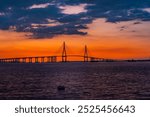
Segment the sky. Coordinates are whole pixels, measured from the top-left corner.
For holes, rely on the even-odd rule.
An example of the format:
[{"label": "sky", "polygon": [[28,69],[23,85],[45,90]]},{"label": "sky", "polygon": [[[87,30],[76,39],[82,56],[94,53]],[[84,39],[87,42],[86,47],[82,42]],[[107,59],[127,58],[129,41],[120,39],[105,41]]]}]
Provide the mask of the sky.
[{"label": "sky", "polygon": [[18,57],[29,56],[35,56],[61,54],[61,50],[62,44],[65,40],[67,47],[67,54],[84,54],[84,46],[87,45],[89,54],[90,56],[94,56],[102,58],[123,59],[129,59],[136,58],[141,59],[150,58],[150,16],[150,0],[18,0],[0,0],[0,58]]}]

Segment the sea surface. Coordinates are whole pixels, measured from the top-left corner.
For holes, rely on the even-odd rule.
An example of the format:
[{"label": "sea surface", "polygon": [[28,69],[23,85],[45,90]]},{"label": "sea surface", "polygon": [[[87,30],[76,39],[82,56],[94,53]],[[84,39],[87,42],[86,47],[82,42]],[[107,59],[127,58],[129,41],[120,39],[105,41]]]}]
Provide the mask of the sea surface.
[{"label": "sea surface", "polygon": [[[70,62],[66,63],[41,63],[37,64],[17,63],[10,63],[0,64],[0,99],[10,99],[15,100],[13,99],[25,100],[23,99],[32,100],[59,100],[59,99],[63,100],[70,99],[68,100],[87,99],[113,99],[111,100],[118,99],[138,99],[142,100],[146,99],[150,99],[150,62],[94,62],[96,63],[91,62],[87,63],[79,62]],[[64,88],[57,89],[61,86]]]}]

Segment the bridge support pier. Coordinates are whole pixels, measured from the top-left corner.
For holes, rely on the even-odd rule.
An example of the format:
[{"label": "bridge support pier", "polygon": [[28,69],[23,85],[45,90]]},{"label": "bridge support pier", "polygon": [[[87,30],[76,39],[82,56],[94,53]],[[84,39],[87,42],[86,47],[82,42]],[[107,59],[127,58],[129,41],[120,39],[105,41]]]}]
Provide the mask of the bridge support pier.
[{"label": "bridge support pier", "polygon": [[4,59],[1,59],[1,63],[4,63]]},{"label": "bridge support pier", "polygon": [[47,57],[47,61],[48,63],[51,62],[57,62],[57,56],[50,56],[52,57]]},{"label": "bridge support pier", "polygon": [[0,63],[2,63],[2,59],[0,59]]},{"label": "bridge support pier", "polygon": [[57,62],[57,57],[56,56],[52,56],[51,58],[51,62]]},{"label": "bridge support pier", "polygon": [[[16,59],[13,59],[13,63],[17,62],[16,61]],[[6,61],[7,63],[7,60]]]},{"label": "bridge support pier", "polygon": [[3,63],[3,59],[1,59],[0,62]]},{"label": "bridge support pier", "polygon": [[2,63],[5,63],[5,59],[2,59]]},{"label": "bridge support pier", "polygon": [[67,62],[67,56],[62,56],[62,62]]},{"label": "bridge support pier", "polygon": [[50,61],[50,57],[47,57],[47,63],[51,62]]},{"label": "bridge support pier", "polygon": [[40,62],[38,61],[38,57],[35,57],[35,63],[36,63]]},{"label": "bridge support pier", "polygon": [[41,57],[41,63],[44,63],[44,57]]},{"label": "bridge support pier", "polygon": [[20,61],[19,57],[18,59],[17,57],[15,60],[15,63],[19,63]]},{"label": "bridge support pier", "polygon": [[26,58],[22,58],[22,62],[25,63],[26,63]]},{"label": "bridge support pier", "polygon": [[88,57],[84,56],[84,62],[88,62],[88,60],[89,62]]},{"label": "bridge support pier", "polygon": [[29,63],[32,63],[32,57],[29,58]]}]

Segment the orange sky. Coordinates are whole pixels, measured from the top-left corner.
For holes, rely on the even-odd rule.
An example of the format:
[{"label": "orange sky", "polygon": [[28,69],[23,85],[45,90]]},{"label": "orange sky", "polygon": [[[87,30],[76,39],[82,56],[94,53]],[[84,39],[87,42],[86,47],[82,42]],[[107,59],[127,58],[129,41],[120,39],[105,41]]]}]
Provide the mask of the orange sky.
[{"label": "orange sky", "polygon": [[[61,49],[63,41],[65,41],[67,46],[67,53],[70,54],[79,54],[83,55],[84,49],[84,45],[88,45],[89,55],[104,58],[128,59],[133,58],[149,58],[150,56],[150,38],[149,40],[150,34],[149,28],[150,26],[150,22],[142,22],[141,24],[133,25],[135,21],[115,23],[108,23],[103,19],[97,19],[92,22],[92,23],[88,25],[89,29],[84,30],[88,32],[88,35],[84,36],[76,35],[60,35],[53,38],[45,39],[30,39],[26,36],[24,35],[30,35],[25,33],[20,33],[13,31],[4,31],[0,30],[0,58],[11,57],[35,56],[40,55],[50,55],[57,54],[61,55]],[[122,30],[121,31],[121,27],[126,27]]]}]

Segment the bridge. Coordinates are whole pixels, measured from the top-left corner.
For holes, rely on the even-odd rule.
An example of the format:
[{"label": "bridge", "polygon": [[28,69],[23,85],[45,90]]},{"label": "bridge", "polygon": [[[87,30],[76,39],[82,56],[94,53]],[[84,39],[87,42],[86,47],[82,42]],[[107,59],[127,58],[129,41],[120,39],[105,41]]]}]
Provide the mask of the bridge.
[{"label": "bridge", "polygon": [[[64,41],[63,44],[62,54],[58,56],[59,55],[45,56],[35,56],[25,57],[9,58],[0,58],[0,63],[44,63],[59,62],[69,62],[68,59],[68,57],[78,57],[82,58],[82,62],[97,62],[110,61],[114,61],[110,59],[106,59],[97,57],[89,56],[88,51],[88,49],[86,45],[85,44],[84,50],[84,54],[82,55],[68,55],[66,49],[66,45]],[[61,58],[61,61],[58,61],[58,58]]]}]

